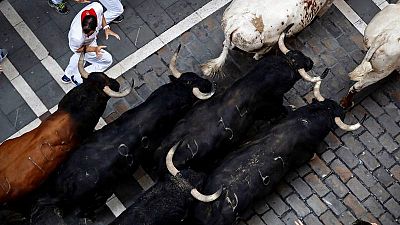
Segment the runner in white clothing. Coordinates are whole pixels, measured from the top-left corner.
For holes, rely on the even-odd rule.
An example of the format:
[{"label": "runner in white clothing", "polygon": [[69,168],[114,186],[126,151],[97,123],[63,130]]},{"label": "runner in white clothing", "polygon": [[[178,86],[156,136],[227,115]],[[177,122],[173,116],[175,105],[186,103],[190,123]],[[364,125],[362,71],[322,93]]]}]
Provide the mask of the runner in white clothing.
[{"label": "runner in white clothing", "polygon": [[112,55],[103,49],[107,46],[98,46],[96,40],[99,32],[102,28],[105,33],[106,39],[108,39],[109,35],[116,37],[119,41],[120,37],[110,29],[109,25],[107,25],[105,17],[103,15],[103,9],[100,3],[94,2],[83,8],[75,17],[72,22],[68,36],[70,49],[75,53],[70,59],[69,64],[65,70],[65,74],[62,78],[63,83],[68,83],[72,81],[77,85],[83,82],[78,69],[78,64],[80,53],[85,51],[85,59],[92,64],[85,69],[89,72],[104,72],[112,63]]}]

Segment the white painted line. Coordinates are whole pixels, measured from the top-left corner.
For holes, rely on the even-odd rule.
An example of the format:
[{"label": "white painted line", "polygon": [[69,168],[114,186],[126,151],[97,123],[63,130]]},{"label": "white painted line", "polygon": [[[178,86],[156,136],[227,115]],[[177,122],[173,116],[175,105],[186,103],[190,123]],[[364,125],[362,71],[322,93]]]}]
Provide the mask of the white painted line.
[{"label": "white painted line", "polygon": [[388,5],[390,4],[385,0],[372,0],[381,10],[387,6]]},{"label": "white painted line", "polygon": [[364,31],[367,25],[357,14],[344,0],[335,0],[333,4],[339,9],[339,10],[352,24],[362,35],[364,35]]},{"label": "white painted line", "polygon": [[181,35],[182,34],[210,15],[226,5],[233,0],[213,0],[208,3],[163,33],[139,49],[117,64],[105,72],[109,77],[116,78],[120,76],[139,63],[156,52],[164,46]]},{"label": "white painted line", "polygon": [[141,187],[145,190],[147,190],[152,186],[154,185],[154,182],[149,175],[145,172],[141,166],[134,172],[133,176],[138,182]]},{"label": "white painted line", "polygon": [[3,65],[4,73],[7,78],[18,92],[32,110],[38,117],[47,112],[48,109],[46,107],[35,93],[31,88],[26,82],[23,77],[19,75],[19,73],[16,69],[7,58],[6,58]]},{"label": "white painted line", "polygon": [[18,33],[37,57],[41,62],[46,69],[65,92],[67,92],[75,86],[72,84],[65,84],[61,82],[61,78],[64,72],[55,60],[50,56],[48,51],[44,46],[34,34],[7,0],[5,0],[0,2],[0,10]]},{"label": "white painted line", "polygon": [[122,213],[122,212],[126,210],[125,206],[122,203],[115,195],[114,193],[107,201],[106,204],[112,212],[116,218],[117,217]]}]

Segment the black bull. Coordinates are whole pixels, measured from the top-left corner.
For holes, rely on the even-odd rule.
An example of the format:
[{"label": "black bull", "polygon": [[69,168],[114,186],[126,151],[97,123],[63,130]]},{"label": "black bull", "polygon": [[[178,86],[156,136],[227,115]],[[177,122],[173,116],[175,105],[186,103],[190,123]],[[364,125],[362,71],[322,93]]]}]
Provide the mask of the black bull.
[{"label": "black bull", "polygon": [[292,113],[285,119],[270,129],[261,132],[263,137],[253,140],[228,156],[223,161],[211,174],[207,179],[203,192],[210,192],[222,187],[223,191],[221,195],[216,201],[209,203],[196,202],[196,206],[192,209],[193,220],[191,224],[223,225],[233,224],[239,214],[246,210],[255,199],[264,196],[270,192],[282,178],[290,168],[298,166],[311,159],[318,145],[331,130],[337,126],[334,121],[335,117],[344,117],[344,111],[338,104],[330,100],[326,100],[322,102],[313,101],[313,103],[298,109]]},{"label": "black bull", "polygon": [[[118,185],[118,180],[130,175],[147,156],[152,157],[154,149],[159,146],[160,142],[170,131],[175,124],[191,107],[197,98],[192,93],[194,86],[205,92],[211,91],[213,83],[192,73],[183,73],[180,78],[171,77],[172,82],[162,86],[150,95],[147,100],[135,108],[126,112],[116,120],[97,131],[83,144],[71,154],[70,158],[60,167],[46,186],[46,195],[50,193],[51,197],[40,198],[40,202],[48,208],[49,203],[56,204],[65,209],[74,207],[78,205],[83,209],[95,207],[92,200],[96,199],[97,204],[103,204],[112,193],[114,187]],[[46,218],[37,219],[33,214],[33,222],[37,224],[46,224]],[[37,209],[37,215],[43,214]]]},{"label": "black bull", "polygon": [[248,72],[246,76],[237,81],[221,95],[206,102],[199,104],[188,113],[177,125],[172,132],[162,143],[160,148],[156,150],[155,157],[160,165],[160,174],[166,173],[165,158],[169,149],[177,143],[182,141],[173,159],[174,165],[179,169],[189,166],[195,169],[204,169],[205,165],[209,164],[211,158],[216,159],[219,154],[223,155],[221,148],[238,143],[244,136],[256,118],[257,114],[261,114],[266,119],[272,119],[286,110],[282,105],[284,93],[290,90],[293,86],[301,77],[298,73],[298,69],[303,68],[307,71],[313,67],[313,61],[298,51],[290,51],[286,56],[275,56],[263,58],[253,69]]}]

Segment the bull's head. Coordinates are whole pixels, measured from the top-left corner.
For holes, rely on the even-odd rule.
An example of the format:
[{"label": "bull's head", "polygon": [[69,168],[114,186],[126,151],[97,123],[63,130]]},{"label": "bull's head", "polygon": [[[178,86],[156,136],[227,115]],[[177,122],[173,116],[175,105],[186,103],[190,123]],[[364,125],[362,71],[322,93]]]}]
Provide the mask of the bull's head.
[{"label": "bull's head", "polygon": [[[176,150],[179,146],[181,144],[181,140],[180,142],[176,143],[169,151],[166,157],[166,165],[168,170],[171,174],[172,176],[176,176],[181,173],[180,172],[174,165],[173,162],[173,157]],[[215,200],[220,196],[222,192],[222,188],[221,188],[216,192],[214,194],[208,195],[201,194],[196,188],[193,188],[191,191],[191,195],[196,199],[203,202],[211,202]]]},{"label": "bull's head", "polygon": [[[293,68],[297,69],[299,74],[303,77],[304,80],[311,82],[315,82],[314,91],[314,95],[318,101],[324,101],[324,99],[320,93],[320,85],[323,78],[327,75],[328,71],[329,70],[325,70],[321,77],[312,77],[308,75],[307,71],[311,70],[313,66],[313,63],[311,59],[303,54],[301,51],[295,50],[290,50],[285,46],[284,42],[285,32],[282,32],[282,33],[279,38],[278,45],[279,45],[279,49],[284,53],[290,62]],[[286,30],[290,29],[292,25],[289,25],[289,26]]]},{"label": "bull's head", "polygon": [[171,59],[169,67],[171,71],[173,76],[172,75],[171,79],[174,83],[174,81],[180,82],[186,85],[191,88],[192,88],[192,93],[199,99],[204,100],[210,98],[215,92],[215,85],[213,85],[213,83],[206,79],[202,78],[196,74],[192,72],[187,72],[183,73],[179,71],[176,67],[176,63],[177,57],[181,47],[181,45],[180,44],[178,48]]}]

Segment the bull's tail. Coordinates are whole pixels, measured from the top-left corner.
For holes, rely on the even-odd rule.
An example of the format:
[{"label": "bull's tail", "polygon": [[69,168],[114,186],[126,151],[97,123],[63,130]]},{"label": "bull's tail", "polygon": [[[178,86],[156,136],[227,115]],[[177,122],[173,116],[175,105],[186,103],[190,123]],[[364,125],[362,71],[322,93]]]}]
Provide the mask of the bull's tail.
[{"label": "bull's tail", "polygon": [[212,59],[210,60],[206,63],[201,65],[201,69],[204,75],[209,76],[214,76],[218,74],[220,74],[221,69],[225,62],[226,58],[227,58],[230,45],[230,38],[228,37],[227,36],[223,44],[223,48],[222,52],[218,58]]},{"label": "bull's tail", "polygon": [[370,61],[375,53],[387,40],[387,35],[383,34],[378,35],[373,41],[364,58],[360,65],[358,66],[351,72],[349,74],[350,79],[354,81],[358,81],[362,80],[365,75],[366,74],[374,70]]}]

